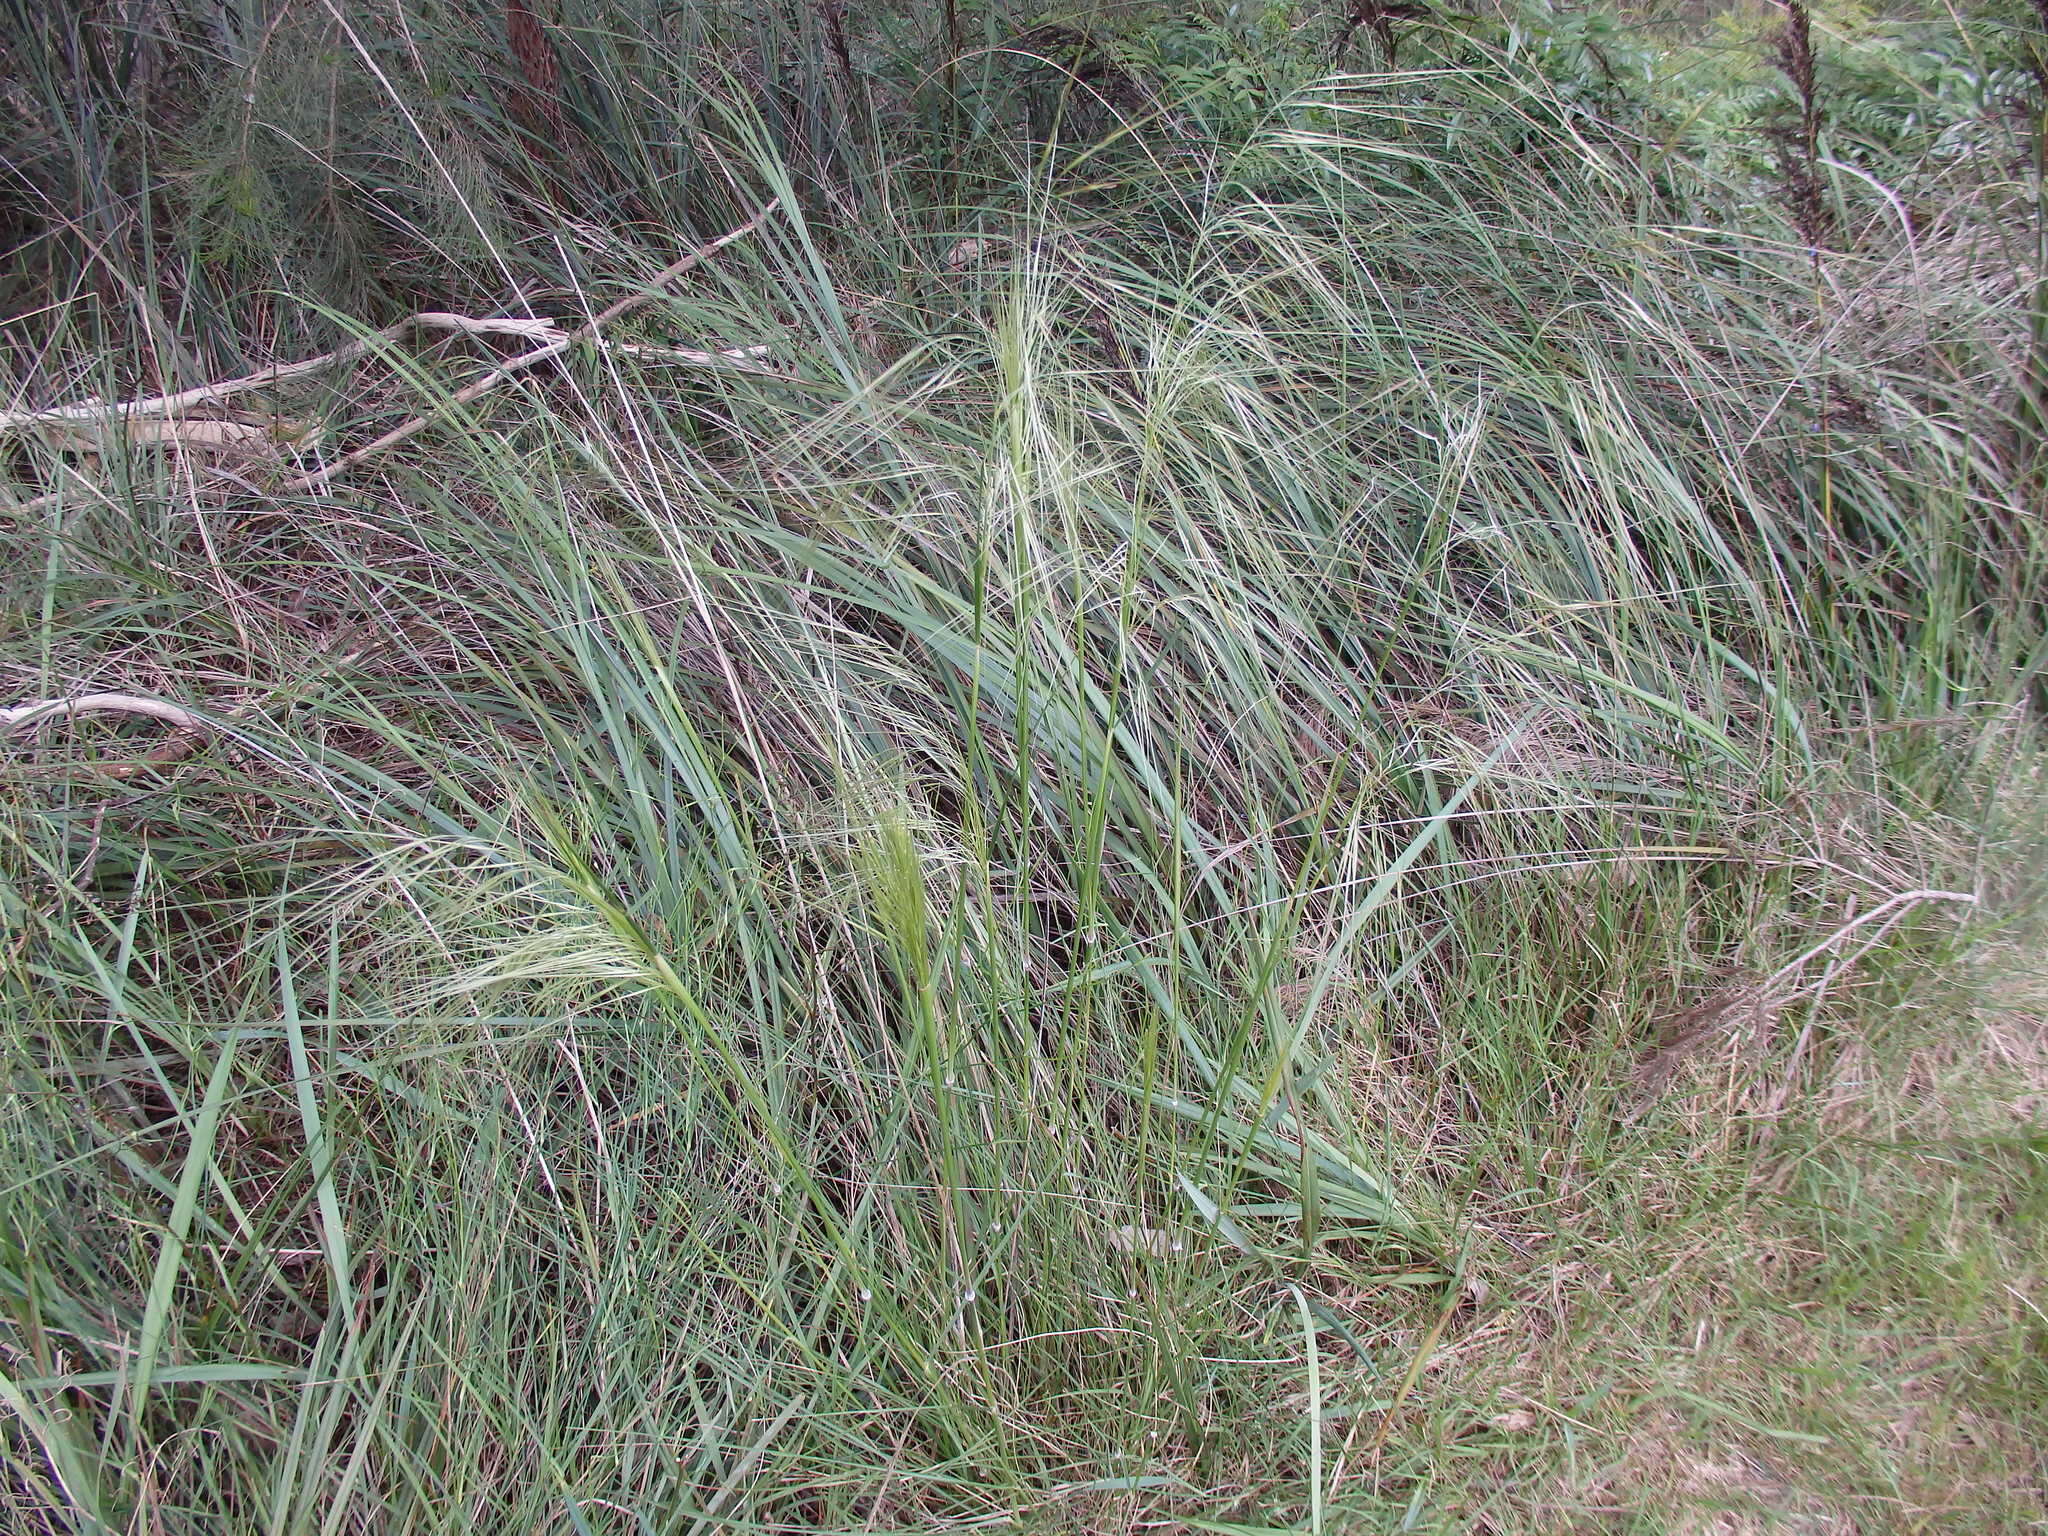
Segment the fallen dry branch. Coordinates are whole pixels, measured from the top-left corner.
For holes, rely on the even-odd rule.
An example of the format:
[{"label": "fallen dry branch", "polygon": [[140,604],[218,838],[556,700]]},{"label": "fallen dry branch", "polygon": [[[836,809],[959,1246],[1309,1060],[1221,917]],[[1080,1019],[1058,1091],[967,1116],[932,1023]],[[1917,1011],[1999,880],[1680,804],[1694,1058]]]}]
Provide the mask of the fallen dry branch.
[{"label": "fallen dry branch", "polygon": [[0,413],[0,433],[64,426],[154,421],[177,417],[190,408],[216,404],[243,393],[356,360],[412,331],[436,331],[483,336],[512,336],[543,342],[554,348],[579,339],[589,339],[601,350],[707,366],[723,364],[753,369],[770,349],[761,346],[708,350],[647,344],[615,343],[579,336],[544,318],[480,317],[425,311],[319,356],[274,366],[254,374],[194,387],[176,394],[110,404],[94,401],[36,411]]},{"label": "fallen dry branch", "polygon": [[68,406],[0,414],[0,434],[74,423],[92,424],[179,416],[188,409],[216,404],[244,393],[355,361],[414,331],[442,331],[480,335],[505,334],[532,336],[536,328],[553,331],[552,321],[512,317],[471,317],[429,310],[369,333],[329,352],[298,361],[276,364],[250,375],[204,384],[173,394],[112,403],[95,399]]},{"label": "fallen dry branch", "polygon": [[1762,985],[1775,1006],[1796,1000],[1813,988],[1801,987],[1787,993],[1777,992],[1778,985],[1800,974],[1809,963],[1827,953],[1843,940],[1880,918],[1888,919],[1878,931],[1847,955],[1835,957],[1837,966],[1850,964],[1877,944],[1916,906],[1935,901],[1975,906],[1979,899],[1974,893],[1929,889],[1915,889],[1898,893],[1841,926],[1824,939],[1775,971]]},{"label": "fallen dry branch", "polygon": [[97,765],[97,771],[116,779],[129,779],[147,770],[163,769],[190,756],[206,735],[206,726],[195,714],[179,705],[142,696],[119,693],[98,693],[63,699],[38,700],[12,707],[0,706],[0,733],[13,732],[48,720],[97,713],[124,714],[158,719],[176,728],[173,736],[138,759]]},{"label": "fallen dry branch", "polygon": [[96,713],[115,713],[151,717],[186,730],[203,730],[201,719],[182,706],[141,696],[111,692],[84,695],[70,698],[38,700],[12,707],[0,706],[0,730],[18,730],[46,719]]},{"label": "fallen dry branch", "polygon": [[[1867,912],[1854,916],[1758,983],[1730,988],[1664,1021],[1659,1042],[1637,1064],[1637,1094],[1622,1115],[1624,1122],[1635,1122],[1655,1103],[1680,1064],[1706,1041],[1771,1017],[1797,1001],[1824,995],[1830,981],[1876,947],[1919,906],[1935,901],[1976,907],[1980,900],[1974,893],[1923,888],[1897,892]],[[1788,1055],[1783,1081],[1766,1112],[1775,1115],[1783,1108],[1813,1035],[1816,1015],[1809,1014]],[[1786,983],[1796,981],[1810,964],[1824,956],[1830,962],[1820,979],[1787,988]],[[1852,936],[1862,934],[1861,941],[1847,950],[1837,948]]]},{"label": "fallen dry branch", "polygon": [[[780,200],[772,199],[749,220],[664,268],[643,290],[618,301],[581,326],[536,349],[507,360],[451,397],[448,406],[467,405],[518,373],[564,353],[579,342],[598,338],[603,327],[645,302],[668,283],[760,227]],[[442,413],[439,408],[415,417],[330,464],[288,482],[285,489],[296,492],[323,488],[342,472],[401,443],[433,423]]]},{"label": "fallen dry branch", "polygon": [[[538,317],[474,317],[439,311],[423,311],[316,357],[276,365],[242,377],[208,383],[173,394],[109,403],[96,400],[35,411],[0,412],[0,434],[68,426],[158,421],[289,380],[356,361],[409,334],[435,332],[481,336],[509,336],[540,343],[537,348],[504,360],[450,398],[449,405],[465,405],[516,375],[585,343],[611,353],[695,365],[758,369],[769,348],[759,346],[709,350],[646,344],[609,342],[600,335],[602,328],[646,301],[668,283],[759,228],[778,203],[772,199],[752,218],[666,267],[644,289],[617,302],[573,330]],[[286,488],[296,492],[321,487],[348,468],[409,438],[438,418],[439,410],[420,415],[330,464],[291,481]],[[177,443],[184,437],[152,425],[136,434],[149,441]]]},{"label": "fallen dry branch", "polygon": [[352,361],[397,338],[426,316],[416,316],[353,341],[334,351],[301,361],[277,364],[244,377],[196,386],[179,393],[110,404],[98,400],[34,411],[0,413],[0,434],[62,424],[111,422],[129,419],[174,416],[192,407],[213,404],[231,397]]}]

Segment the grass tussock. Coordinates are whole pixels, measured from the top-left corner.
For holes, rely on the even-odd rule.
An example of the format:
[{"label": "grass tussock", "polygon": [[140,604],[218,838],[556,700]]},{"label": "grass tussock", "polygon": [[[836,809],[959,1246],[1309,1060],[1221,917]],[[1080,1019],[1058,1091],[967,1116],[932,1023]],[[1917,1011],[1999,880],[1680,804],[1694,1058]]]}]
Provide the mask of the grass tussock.
[{"label": "grass tussock", "polygon": [[[1087,31],[936,19],[508,7],[506,36],[430,8],[281,8],[260,24],[165,0],[149,28],[20,16],[5,105],[32,133],[8,184],[7,332],[0,703],[126,695],[187,712],[26,710],[0,727],[0,1038],[11,1092],[0,1115],[0,1503],[29,1528],[167,1532],[897,1530],[2023,1531],[2042,1518],[2044,1084],[2035,939],[2043,545],[2030,410],[2036,281],[2014,229],[2042,204],[2003,97],[1896,70],[1943,138],[1895,122],[1873,57],[1802,7],[1688,119],[1591,36],[1359,12],[1394,71],[1339,71],[1299,17]],[[325,358],[146,413],[113,406]],[[127,114],[66,114],[64,83],[126,97]]]}]

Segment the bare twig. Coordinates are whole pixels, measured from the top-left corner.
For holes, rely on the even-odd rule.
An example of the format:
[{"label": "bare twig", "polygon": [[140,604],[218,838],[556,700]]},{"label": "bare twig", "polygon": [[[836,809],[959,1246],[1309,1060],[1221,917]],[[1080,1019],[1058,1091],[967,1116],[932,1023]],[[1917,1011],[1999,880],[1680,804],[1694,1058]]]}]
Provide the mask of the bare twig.
[{"label": "bare twig", "polygon": [[409,328],[430,318],[424,314],[372,333],[325,354],[294,362],[277,364],[244,377],[200,385],[175,394],[112,404],[96,401],[36,411],[0,413],[0,432],[12,432],[56,423],[113,421],[134,417],[174,416],[190,407],[211,404],[240,394],[355,360],[403,334]]},{"label": "bare twig", "polygon": [[[34,411],[0,413],[0,434],[68,423],[97,423],[178,416],[189,408],[215,404],[238,395],[354,361],[412,331],[437,331],[480,336],[515,336],[560,349],[562,343],[589,338],[585,333],[570,333],[546,318],[472,317],[450,312],[420,312],[319,356],[269,367],[250,375],[196,386],[178,393],[109,404],[98,400]],[[630,355],[654,356],[701,365],[724,363],[748,366],[767,352],[767,347],[730,348],[719,351],[613,343],[610,349]],[[530,366],[529,359],[518,358],[511,365]]]},{"label": "bare twig", "polygon": [[[522,371],[560,355],[579,342],[596,338],[605,326],[653,297],[663,286],[759,228],[780,201],[772,198],[749,220],[664,268],[644,289],[612,304],[585,324],[536,349],[507,360],[456,393],[447,401],[448,406],[466,405]],[[340,473],[412,437],[439,418],[439,409],[421,414],[328,465],[288,482],[284,489],[295,492],[324,488]]]},{"label": "bare twig", "polygon": [[61,716],[70,717],[91,713],[117,713],[151,717],[186,730],[204,729],[200,719],[186,708],[167,702],[124,693],[98,693],[63,699],[46,699],[11,707],[0,706],[0,730],[17,730],[45,719]]},{"label": "bare twig", "polygon": [[[1763,1019],[1804,998],[1814,997],[1816,1011],[1833,980],[1881,943],[1922,904],[1939,901],[1975,906],[1979,899],[1972,893],[1931,889],[1916,889],[1896,893],[1866,912],[1856,915],[1757,984],[1726,992],[1670,1019],[1665,1038],[1638,1066],[1638,1090],[1621,1117],[1625,1124],[1639,1119],[1656,1101],[1682,1059],[1704,1040],[1727,1029],[1744,1014]],[[1810,1045],[1816,1014],[1810,1011],[1787,1059],[1784,1081],[1774,1096],[1768,1114],[1781,1110],[1790,1092],[1793,1079]],[[1826,955],[1828,963],[1818,980],[1784,989],[1787,982],[1795,982],[1808,965]],[[1851,947],[1839,948],[1854,934],[1862,939]]]},{"label": "bare twig", "polygon": [[39,700],[12,707],[0,706],[0,734],[20,730],[56,717],[72,718],[82,714],[103,713],[134,715],[160,720],[176,728],[173,736],[137,759],[96,765],[98,772],[115,779],[129,779],[147,770],[165,768],[190,756],[207,734],[207,727],[193,712],[178,705],[133,694],[101,693],[62,699]]},{"label": "bare twig", "polygon": [[[1762,991],[1774,1007],[1789,1002],[1811,991],[1811,987],[1798,988],[1788,994],[1776,992],[1777,986],[1798,974],[1805,966],[1866,925],[1896,911],[1932,901],[1949,902],[1975,906],[1979,898],[1971,893],[1926,889],[1917,889],[1898,893],[1840,927],[1827,937],[1775,971],[1763,984]],[[1886,923],[1880,933],[1840,960],[1843,965],[1849,963],[1875,945],[1905,914]]]},{"label": "bare twig", "polygon": [[[0,412],[0,435],[50,425],[133,421],[167,417],[356,360],[414,330],[439,331],[473,335],[510,335],[543,343],[540,347],[501,362],[489,373],[451,396],[449,406],[469,403],[521,371],[557,357],[581,343],[615,354],[702,366],[728,366],[757,371],[770,350],[764,345],[711,350],[607,341],[598,334],[602,327],[650,299],[665,284],[757,229],[780,202],[772,198],[750,220],[662,269],[645,289],[620,300],[572,332],[542,318],[468,316],[426,310],[315,357],[274,365],[251,375],[200,385],[178,393],[109,404],[96,399],[37,411]],[[324,487],[345,470],[411,437],[435,420],[439,411],[422,414],[326,466],[286,483],[286,491],[302,491]],[[60,493],[50,492],[20,502],[0,502],[0,513],[22,518],[59,503]],[[138,434],[145,441],[174,445],[212,445],[190,435],[151,427]],[[214,436],[239,440],[263,429],[226,423]]]},{"label": "bare twig", "polygon": [[[1775,1117],[1784,1107],[1794,1088],[1800,1068],[1822,1013],[1823,1005],[1833,978],[1849,962],[1839,955],[1832,957],[1815,988],[1802,1025],[1785,1060],[1782,1080],[1772,1097],[1766,1113],[1767,1118]],[[1881,936],[1888,928],[1888,924],[1878,930]],[[1897,915],[1903,918],[1907,907]],[[1850,917],[1853,921],[1853,897]]]}]

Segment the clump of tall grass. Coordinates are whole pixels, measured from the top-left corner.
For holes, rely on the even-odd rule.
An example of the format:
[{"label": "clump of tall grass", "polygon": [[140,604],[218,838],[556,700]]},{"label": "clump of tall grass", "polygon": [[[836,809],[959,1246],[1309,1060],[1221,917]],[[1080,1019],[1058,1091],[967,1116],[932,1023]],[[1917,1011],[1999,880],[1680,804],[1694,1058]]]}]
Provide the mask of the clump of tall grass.
[{"label": "clump of tall grass", "polygon": [[[1129,102],[1122,132],[888,167],[865,117],[798,157],[769,109],[731,100],[692,119],[705,233],[780,199],[759,230],[671,288],[645,289],[674,248],[507,203],[547,250],[476,218],[461,281],[570,321],[645,291],[632,334],[700,349],[766,347],[761,369],[590,347],[460,404],[487,340],[416,353],[393,342],[288,407],[325,430],[228,467],[121,438],[23,449],[6,674],[34,698],[112,685],[177,700],[209,725],[189,757],[134,771],[137,727],[45,726],[14,740],[6,802],[9,1218],[0,1252],[11,1495],[78,1528],[709,1530],[1201,1518],[1321,1525],[1400,1514],[1431,1452],[1400,1433],[1435,1339],[1498,1263],[1473,1202],[1543,1179],[1543,1126],[1597,1157],[1641,1134],[1634,1057],[1682,996],[1740,969],[1812,1026],[1761,1040],[1760,1084],[1824,1065],[1831,978],[1889,900],[1906,960],[1945,949],[1972,884],[1971,816],[2014,743],[2039,654],[2040,533],[1997,435],[2013,385],[1997,307],[1946,309],[1941,361],[1817,336],[1810,242],[1667,146],[1585,118],[1498,57],[1429,71],[1308,79],[1226,143]],[[334,77],[425,123],[390,37],[363,18]],[[414,415],[428,429],[299,492],[284,485]],[[54,325],[33,382],[53,397],[97,337]],[[470,218],[464,173],[423,136],[420,159]],[[1529,1132],[1520,1168],[1477,1155],[1507,1125]]]}]

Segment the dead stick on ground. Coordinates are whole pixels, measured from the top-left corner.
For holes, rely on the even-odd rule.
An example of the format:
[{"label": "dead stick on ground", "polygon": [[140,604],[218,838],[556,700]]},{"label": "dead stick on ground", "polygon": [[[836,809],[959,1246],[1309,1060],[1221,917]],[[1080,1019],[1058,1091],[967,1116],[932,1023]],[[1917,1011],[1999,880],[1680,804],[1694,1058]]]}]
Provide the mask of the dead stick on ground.
[{"label": "dead stick on ground", "polygon": [[200,730],[204,728],[199,718],[183,707],[163,701],[122,693],[97,693],[69,698],[40,700],[13,707],[0,706],[0,729],[16,730],[49,718],[95,713],[116,713],[147,716],[186,730]]},{"label": "dead stick on ground", "polygon": [[[175,417],[188,408],[215,404],[235,396],[356,360],[411,331],[438,331],[477,336],[513,336],[555,344],[571,335],[546,318],[474,317],[451,313],[423,311],[319,356],[277,364],[250,375],[200,385],[175,394],[109,404],[97,401],[25,412],[0,412],[0,433],[73,423],[93,424]],[[745,367],[768,350],[764,347],[731,348],[713,352],[689,348],[625,345],[619,351],[701,364],[729,363]]]},{"label": "dead stick on ground", "polygon": [[[1833,948],[1837,943],[1871,923],[1903,908],[1910,908],[1933,900],[1976,906],[1979,898],[1973,893],[1928,889],[1916,889],[1897,893],[1838,928],[1826,938],[1771,974],[1762,985],[1761,992],[1768,1004],[1780,1006],[1804,994],[1810,988],[1800,988],[1789,994],[1777,994],[1778,985],[1799,974],[1807,964]],[[1860,947],[1842,963],[1851,961],[1879,941],[1874,938]],[[1884,932],[1888,932],[1906,913],[1901,912],[1886,922]]]},{"label": "dead stick on ground", "polygon": [[232,396],[347,362],[366,354],[426,317],[416,318],[379,330],[326,354],[294,362],[277,364],[248,376],[193,387],[176,394],[111,404],[95,402],[35,411],[0,413],[0,433],[69,422],[95,422],[174,415],[188,407],[214,403]]},{"label": "dead stick on ground", "polygon": [[117,693],[98,693],[62,699],[44,699],[12,707],[0,706],[0,734],[22,729],[58,717],[70,718],[89,713],[111,713],[143,716],[163,721],[176,728],[175,735],[137,760],[97,764],[98,771],[114,779],[129,779],[146,770],[166,768],[188,757],[206,736],[207,727],[196,715],[181,706],[141,696]]},{"label": "dead stick on ground", "polygon": [[[466,405],[527,368],[561,355],[579,342],[595,338],[603,327],[653,297],[661,288],[711,256],[757,230],[780,201],[773,198],[749,220],[664,268],[644,289],[614,303],[585,324],[546,345],[503,362],[480,379],[456,392],[447,403],[449,407]],[[437,420],[445,407],[418,416],[318,470],[289,481],[284,488],[289,493],[321,489],[346,470],[410,438]]]}]

